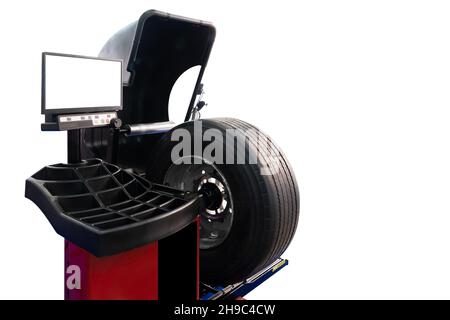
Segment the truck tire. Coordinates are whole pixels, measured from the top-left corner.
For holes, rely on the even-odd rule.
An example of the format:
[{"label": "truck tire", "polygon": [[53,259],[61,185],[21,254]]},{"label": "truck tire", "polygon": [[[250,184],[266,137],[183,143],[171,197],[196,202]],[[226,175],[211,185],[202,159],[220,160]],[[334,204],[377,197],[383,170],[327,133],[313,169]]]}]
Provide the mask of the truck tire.
[{"label": "truck tire", "polygon": [[[167,132],[153,150],[146,174],[150,180],[188,191],[201,193],[205,196],[206,210],[201,215],[200,263],[201,281],[210,284],[227,285],[241,281],[269,265],[283,253],[290,243],[296,230],[299,214],[299,192],[292,168],[281,151],[269,137],[250,124],[240,120],[231,118],[215,118],[185,122]],[[210,128],[223,135],[223,139],[215,137],[214,141],[223,147],[223,160],[233,152],[233,164],[220,163],[206,154],[207,146],[210,142],[201,140],[201,155],[194,154],[194,139],[198,139],[199,131],[194,129],[201,124],[203,134]],[[201,158],[201,163],[174,164],[171,158],[172,149],[180,142],[171,140],[172,134],[178,129],[185,129],[191,136],[190,146],[191,154],[183,154],[181,159],[191,158],[191,161]],[[238,148],[245,148],[245,163],[236,163]],[[232,130],[238,139],[227,139],[226,132]],[[257,156],[257,163],[248,163],[251,158]],[[210,154],[217,157],[217,152]],[[265,143],[261,146],[263,139]]]}]

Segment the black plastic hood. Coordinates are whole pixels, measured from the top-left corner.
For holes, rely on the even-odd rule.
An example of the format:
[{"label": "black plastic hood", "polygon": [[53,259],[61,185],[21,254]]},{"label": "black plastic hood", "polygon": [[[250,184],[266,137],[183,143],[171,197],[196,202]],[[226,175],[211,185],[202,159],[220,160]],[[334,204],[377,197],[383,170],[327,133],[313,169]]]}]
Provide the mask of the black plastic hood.
[{"label": "black plastic hood", "polygon": [[195,88],[190,101],[186,101],[187,115],[191,111],[209,56],[215,37],[215,28],[211,23],[169,14],[154,10],[150,10],[144,13],[137,22],[131,24],[116,33],[105,45],[98,56],[117,59],[123,59],[123,77],[124,81],[123,94],[123,110],[119,115],[125,124],[148,123],[168,120],[168,106],[171,89],[178,78],[187,70],[194,66],[200,65],[201,67]]}]

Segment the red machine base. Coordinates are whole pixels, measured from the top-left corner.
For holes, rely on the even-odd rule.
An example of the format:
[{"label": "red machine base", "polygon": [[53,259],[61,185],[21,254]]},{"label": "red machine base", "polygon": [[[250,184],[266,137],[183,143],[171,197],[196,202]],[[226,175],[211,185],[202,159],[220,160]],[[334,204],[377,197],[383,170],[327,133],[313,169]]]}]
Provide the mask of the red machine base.
[{"label": "red machine base", "polygon": [[192,300],[199,299],[199,271],[198,220],[182,230],[169,237],[135,249],[107,257],[98,258],[85,250],[66,240],[65,245],[65,300],[132,300],[185,299]]}]

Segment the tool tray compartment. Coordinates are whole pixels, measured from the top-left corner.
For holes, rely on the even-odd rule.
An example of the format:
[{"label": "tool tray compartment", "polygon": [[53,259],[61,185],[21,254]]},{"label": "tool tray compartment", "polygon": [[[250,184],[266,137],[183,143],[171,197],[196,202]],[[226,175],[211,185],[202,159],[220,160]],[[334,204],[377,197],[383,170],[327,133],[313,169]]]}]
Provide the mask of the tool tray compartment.
[{"label": "tool tray compartment", "polygon": [[194,221],[200,209],[200,201],[198,196],[160,185],[154,184],[139,176],[124,170],[117,166],[98,159],[91,159],[75,164],[57,164],[44,167],[26,180],[25,196],[36,204],[45,215],[58,234],[95,255],[100,257],[110,255],[131,249],[166,237],[180,230]]}]

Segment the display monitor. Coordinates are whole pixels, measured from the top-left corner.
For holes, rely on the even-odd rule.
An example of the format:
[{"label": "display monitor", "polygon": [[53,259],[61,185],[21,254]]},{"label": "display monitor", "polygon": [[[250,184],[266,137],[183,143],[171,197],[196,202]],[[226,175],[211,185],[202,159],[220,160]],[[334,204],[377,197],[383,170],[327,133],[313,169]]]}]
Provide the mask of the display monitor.
[{"label": "display monitor", "polygon": [[122,109],[122,61],[82,56],[44,52],[42,55],[42,114],[65,114],[104,111],[117,111]]}]

